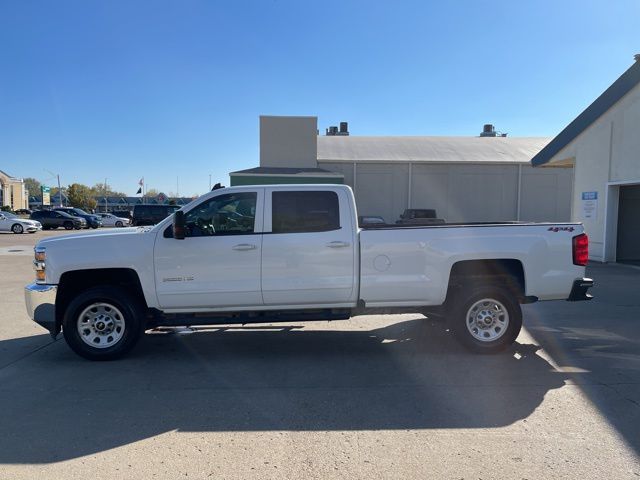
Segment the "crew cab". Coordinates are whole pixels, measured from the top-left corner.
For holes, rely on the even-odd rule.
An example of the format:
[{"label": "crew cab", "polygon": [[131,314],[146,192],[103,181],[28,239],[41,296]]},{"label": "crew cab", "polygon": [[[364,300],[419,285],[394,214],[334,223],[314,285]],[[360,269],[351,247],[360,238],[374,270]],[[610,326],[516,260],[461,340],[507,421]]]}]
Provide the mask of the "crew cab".
[{"label": "crew cab", "polygon": [[371,311],[442,313],[459,341],[476,352],[496,352],[514,343],[523,323],[520,304],[542,300],[587,300],[593,281],[584,277],[588,254],[588,239],[579,223],[508,223],[383,226],[360,229],[353,192],[346,185],[235,186],[215,190],[195,200],[155,226],[81,233],[41,240],[35,247],[36,282],[26,287],[26,307],[31,318],[56,336],[61,330],[70,348],[83,357],[95,360],[117,359],[131,349],[147,329],[163,326],[185,326],[239,323],[346,319]]}]

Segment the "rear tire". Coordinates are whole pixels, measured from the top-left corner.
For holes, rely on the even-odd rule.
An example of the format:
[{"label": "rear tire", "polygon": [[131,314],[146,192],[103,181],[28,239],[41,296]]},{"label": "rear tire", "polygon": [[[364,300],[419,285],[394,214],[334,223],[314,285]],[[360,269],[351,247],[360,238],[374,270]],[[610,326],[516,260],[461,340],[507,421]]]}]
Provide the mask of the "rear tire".
[{"label": "rear tire", "polygon": [[70,302],[65,311],[62,324],[64,338],[71,349],[80,356],[90,360],[113,360],[121,357],[131,350],[137,343],[144,331],[145,322],[143,304],[120,287],[105,286],[88,289],[77,296]]},{"label": "rear tire", "polygon": [[498,285],[488,285],[486,286],[471,286],[463,287],[460,292],[455,295],[449,319],[450,326],[458,341],[471,351],[478,353],[494,353],[504,350],[514,343],[520,332],[522,325],[522,312],[519,303],[510,290]]},{"label": "rear tire", "polygon": [[67,230],[72,230],[74,227],[73,223],[69,221],[65,221],[63,224],[63,227]]}]

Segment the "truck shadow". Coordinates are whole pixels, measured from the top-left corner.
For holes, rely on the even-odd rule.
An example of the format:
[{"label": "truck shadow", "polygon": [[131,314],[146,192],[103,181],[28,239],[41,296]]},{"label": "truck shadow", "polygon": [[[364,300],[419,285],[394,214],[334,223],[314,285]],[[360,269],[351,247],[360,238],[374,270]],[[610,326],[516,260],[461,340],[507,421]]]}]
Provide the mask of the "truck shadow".
[{"label": "truck shadow", "polygon": [[106,363],[87,362],[75,356],[60,340],[0,372],[3,393],[0,402],[0,463],[41,463],[61,461],[100,452],[174,430],[195,432],[490,428],[505,426],[529,416],[540,404],[548,391],[563,386],[565,375],[554,370],[549,363],[537,354],[538,346],[518,343],[501,355],[482,356],[466,353],[440,324],[417,316],[380,329],[340,330],[340,324],[313,323],[306,326],[286,325],[202,329],[193,335],[153,333],[125,360]]}]

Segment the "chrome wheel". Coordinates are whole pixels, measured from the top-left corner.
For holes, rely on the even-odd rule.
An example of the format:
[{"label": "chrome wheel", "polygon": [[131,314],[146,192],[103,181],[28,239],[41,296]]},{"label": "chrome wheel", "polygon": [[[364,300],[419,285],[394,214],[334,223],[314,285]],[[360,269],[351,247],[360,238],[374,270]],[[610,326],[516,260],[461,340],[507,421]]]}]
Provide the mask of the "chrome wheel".
[{"label": "chrome wheel", "polygon": [[118,343],[123,337],[125,330],[125,324],[124,317],[118,308],[108,303],[93,303],[84,309],[78,317],[77,324],[77,330],[79,335],[83,342],[95,348],[105,348],[110,347]]},{"label": "chrome wheel", "polygon": [[509,325],[509,315],[507,310],[503,304],[495,299],[485,298],[474,303],[467,312],[466,317],[466,326],[469,332],[474,338],[483,342],[491,342],[497,340],[505,334]]},{"label": "chrome wheel", "polygon": [[13,233],[18,234],[19,234],[23,233],[24,229],[23,229],[22,225],[18,224],[14,224],[12,228]]}]

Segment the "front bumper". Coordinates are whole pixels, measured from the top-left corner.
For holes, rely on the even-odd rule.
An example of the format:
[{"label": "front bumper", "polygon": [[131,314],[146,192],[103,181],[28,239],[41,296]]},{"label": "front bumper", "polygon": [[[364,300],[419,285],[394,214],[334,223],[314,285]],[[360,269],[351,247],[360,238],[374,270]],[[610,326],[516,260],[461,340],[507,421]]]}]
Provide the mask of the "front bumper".
[{"label": "front bumper", "polygon": [[54,336],[59,333],[60,328],[56,321],[55,308],[57,289],[57,285],[46,285],[33,283],[25,287],[25,301],[27,312],[31,319],[49,331]]},{"label": "front bumper", "polygon": [[572,289],[568,298],[567,297],[567,301],[581,301],[590,300],[594,297],[587,292],[589,288],[593,287],[594,283],[593,279],[587,278],[582,278],[574,280]]}]

